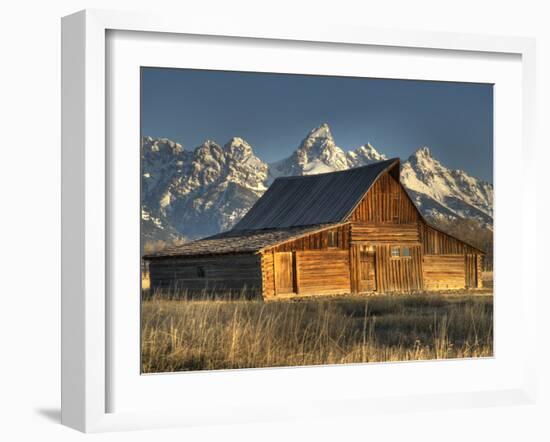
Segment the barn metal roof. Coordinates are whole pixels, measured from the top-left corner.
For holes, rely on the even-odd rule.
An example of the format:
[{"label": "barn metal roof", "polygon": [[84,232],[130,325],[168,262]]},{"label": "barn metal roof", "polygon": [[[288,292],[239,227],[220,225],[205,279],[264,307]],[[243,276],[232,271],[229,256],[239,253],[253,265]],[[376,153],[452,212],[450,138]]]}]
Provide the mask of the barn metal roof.
[{"label": "barn metal roof", "polygon": [[254,253],[266,248],[306,234],[322,230],[331,227],[335,225],[315,225],[280,229],[274,229],[250,231],[230,231],[187,243],[179,246],[170,247],[162,251],[144,256],[143,259],[148,259],[177,256],[190,256],[213,255],[236,253]]},{"label": "barn metal roof", "polygon": [[379,176],[400,160],[394,158],[365,166],[347,170],[314,175],[297,176],[277,178],[271,185],[265,193],[236,225],[234,231],[281,228],[341,222],[349,215]]}]

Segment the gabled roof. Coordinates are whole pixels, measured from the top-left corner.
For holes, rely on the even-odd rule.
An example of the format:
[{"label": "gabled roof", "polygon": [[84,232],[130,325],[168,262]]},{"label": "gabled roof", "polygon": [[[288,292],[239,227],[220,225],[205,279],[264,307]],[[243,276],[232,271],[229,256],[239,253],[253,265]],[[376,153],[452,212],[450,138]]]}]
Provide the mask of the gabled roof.
[{"label": "gabled roof", "polygon": [[351,213],[380,175],[400,162],[395,158],[389,160],[381,161],[365,166],[347,170],[314,175],[298,176],[277,178],[271,185],[265,193],[236,225],[232,231],[285,228],[300,226],[326,224],[343,222]]},{"label": "gabled roof", "polygon": [[275,229],[248,231],[230,231],[187,243],[179,246],[170,247],[159,252],[144,256],[143,258],[147,259],[178,256],[194,256],[213,255],[237,253],[254,253],[266,248],[301,236],[333,227],[334,225],[314,225],[310,226],[295,227],[280,229]]}]

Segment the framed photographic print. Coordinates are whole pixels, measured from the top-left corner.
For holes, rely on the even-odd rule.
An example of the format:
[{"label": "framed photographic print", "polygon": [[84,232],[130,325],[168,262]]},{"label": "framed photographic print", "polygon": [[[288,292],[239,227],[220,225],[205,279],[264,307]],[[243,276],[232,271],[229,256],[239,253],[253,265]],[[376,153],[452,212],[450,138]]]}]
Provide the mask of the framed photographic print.
[{"label": "framed photographic print", "polygon": [[526,277],[526,257],[533,252],[534,195],[517,183],[528,176],[533,159],[534,43],[528,39],[332,27],[328,30],[259,23],[236,27],[200,20],[182,25],[170,18],[86,10],[63,19],[63,338],[62,422],[83,432],[362,414],[385,411],[523,403],[533,400],[534,376],[531,356],[534,325],[527,317],[535,310],[533,281]]}]

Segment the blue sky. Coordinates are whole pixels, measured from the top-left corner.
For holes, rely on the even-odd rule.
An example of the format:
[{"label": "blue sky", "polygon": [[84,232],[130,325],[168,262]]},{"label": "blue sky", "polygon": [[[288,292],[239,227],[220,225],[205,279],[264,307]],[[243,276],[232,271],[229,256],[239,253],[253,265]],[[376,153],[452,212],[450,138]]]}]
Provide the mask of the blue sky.
[{"label": "blue sky", "polygon": [[405,159],[421,146],[429,146],[434,156],[448,167],[459,168],[492,183],[493,147],[493,85],[461,83],[319,76],[153,68],[142,68],[141,99],[141,135],[169,138],[181,143],[188,149],[193,149],[207,139],[211,139],[223,145],[233,136],[240,136],[249,142],[258,156],[266,162],[282,159],[295,150],[308,131],[324,122],[329,123],[337,145],[347,151],[369,142],[387,156]]}]

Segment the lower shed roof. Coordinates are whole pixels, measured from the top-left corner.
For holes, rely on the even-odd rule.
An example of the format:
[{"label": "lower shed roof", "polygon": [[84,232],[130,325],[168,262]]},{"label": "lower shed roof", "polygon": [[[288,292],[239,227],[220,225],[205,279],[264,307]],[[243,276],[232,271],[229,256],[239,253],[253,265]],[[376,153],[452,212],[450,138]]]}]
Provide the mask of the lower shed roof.
[{"label": "lower shed roof", "polygon": [[143,259],[149,259],[184,256],[216,255],[236,253],[255,253],[265,248],[279,244],[288,240],[331,227],[335,227],[340,224],[321,224],[307,226],[284,228],[256,230],[230,231],[194,241],[177,246],[167,248],[159,252],[153,254],[145,255]]}]

